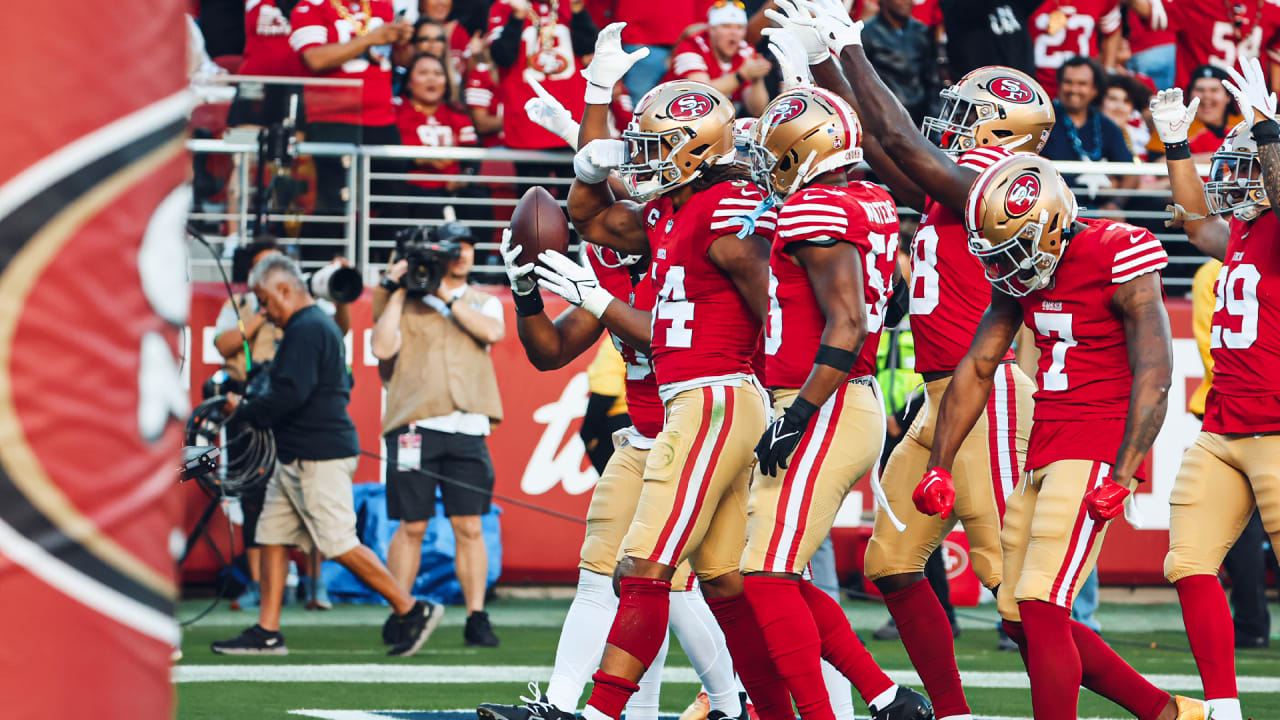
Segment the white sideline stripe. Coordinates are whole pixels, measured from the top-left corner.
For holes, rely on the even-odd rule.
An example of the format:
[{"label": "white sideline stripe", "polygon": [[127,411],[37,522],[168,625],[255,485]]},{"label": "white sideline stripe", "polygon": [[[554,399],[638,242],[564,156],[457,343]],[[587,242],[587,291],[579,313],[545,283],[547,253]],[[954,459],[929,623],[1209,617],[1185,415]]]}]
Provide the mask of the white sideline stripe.
[{"label": "white sideline stripe", "polygon": [[[373,711],[351,710],[302,709],[288,711],[289,714],[302,717],[315,718],[319,720],[388,720],[388,714],[405,713],[438,713],[442,714],[473,713],[476,708],[455,708],[457,709],[425,710],[394,709]],[[1015,716],[998,716],[976,715],[977,720],[1034,720],[1030,718]],[[660,714],[658,720],[674,720],[678,717],[674,714]],[[1124,720],[1119,718],[1083,718],[1080,720]]]},{"label": "white sideline stripe", "polygon": [[[174,683],[217,682],[325,682],[368,683],[445,683],[468,684],[504,682],[522,683],[528,679],[550,677],[551,666],[348,664],[302,665],[247,664],[243,665],[193,665],[179,664],[173,668],[172,677]],[[964,686],[994,689],[1024,689],[1030,687],[1025,672],[962,672],[961,676]],[[1176,674],[1146,675],[1149,681],[1166,691],[1201,691],[1201,681],[1198,675]],[[1237,681],[1239,692],[1258,693],[1280,692],[1280,677],[1238,676]],[[697,675],[690,667],[665,667],[661,680],[670,683],[701,683]],[[919,687],[921,682],[913,670],[888,670],[887,674],[894,682]]]}]

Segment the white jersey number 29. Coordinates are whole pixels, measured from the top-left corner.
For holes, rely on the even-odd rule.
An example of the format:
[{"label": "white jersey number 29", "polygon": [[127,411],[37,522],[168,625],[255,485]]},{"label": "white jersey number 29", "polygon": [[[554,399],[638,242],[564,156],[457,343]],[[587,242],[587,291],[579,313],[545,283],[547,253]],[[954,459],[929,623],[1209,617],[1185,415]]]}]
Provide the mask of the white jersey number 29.
[{"label": "white jersey number 29", "polygon": [[1215,290],[1215,314],[1224,308],[1229,315],[1240,318],[1239,332],[1223,327],[1215,321],[1211,330],[1211,348],[1245,349],[1251,346],[1258,337],[1258,310],[1257,289],[1261,276],[1254,264],[1242,264],[1229,268],[1224,266],[1219,273]]}]

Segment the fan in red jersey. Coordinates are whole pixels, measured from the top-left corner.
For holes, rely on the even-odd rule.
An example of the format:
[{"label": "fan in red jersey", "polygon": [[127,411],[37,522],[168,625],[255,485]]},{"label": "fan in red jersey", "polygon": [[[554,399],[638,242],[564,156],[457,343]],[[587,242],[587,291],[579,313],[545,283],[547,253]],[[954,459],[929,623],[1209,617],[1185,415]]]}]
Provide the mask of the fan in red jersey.
[{"label": "fan in red jersey", "polygon": [[1202,679],[1205,697],[1215,719],[1242,720],[1236,681],[1232,616],[1217,575],[1222,560],[1257,507],[1269,532],[1280,532],[1280,491],[1276,460],[1280,457],[1280,384],[1273,369],[1280,357],[1280,225],[1269,197],[1280,192],[1280,128],[1276,122],[1276,108],[1259,61],[1242,62],[1243,76],[1233,73],[1231,87],[1247,119],[1235,127],[1211,161],[1210,182],[1203,184],[1188,151],[1183,123],[1196,112],[1183,106],[1180,90],[1164,91],[1151,102],[1152,115],[1165,147],[1174,200],[1192,214],[1183,226],[1190,241],[1203,252],[1222,261],[1216,285],[1210,344],[1214,365],[1213,385],[1207,397],[1202,431],[1185,455],[1170,498],[1170,547],[1164,566],[1166,576],[1178,591],[1189,641]]},{"label": "fan in red jersey", "polygon": [[[764,200],[763,194],[734,162],[734,109],[729,99],[709,85],[681,80],[657,86],[636,104],[636,113],[620,141],[609,139],[607,120],[611,89],[648,50],[622,51],[620,22],[602,30],[587,74],[588,90],[568,206],[571,220],[585,240],[626,252],[651,256],[650,279],[658,295],[651,322],[639,337],[623,337],[635,347],[648,346],[665,408],[664,424],[648,457],[638,509],[622,544],[619,568],[620,604],[584,715],[593,720],[618,717],[663,643],[670,579],[678,562],[689,559],[725,638],[736,670],[763,720],[792,719],[791,698],[779,682],[743,588],[739,565],[744,544],[751,449],[766,425],[765,398],[751,370],[768,304],[768,251],[777,216],[770,210],[754,220],[754,228],[742,228],[743,218]],[[632,198],[607,183],[612,170],[617,168]]]},{"label": "fan in red jersey", "polygon": [[1124,500],[1138,483],[1139,467],[1164,421],[1172,364],[1170,332],[1159,272],[1168,262],[1162,245],[1149,231],[1128,224],[1077,218],[1075,198],[1049,160],[1019,152],[986,168],[975,181],[964,212],[971,248],[993,286],[990,304],[941,404],[925,483],[945,482],[965,436],[984,408],[1001,358],[1024,322],[1033,331],[1040,354],[1034,420],[1028,445],[1024,485],[1009,497],[1001,535],[1005,572],[997,596],[1006,631],[1020,646],[1030,679],[1034,716],[1039,720],[1076,720],[1080,683],[1110,698],[1141,719],[1202,720],[1201,702],[1168,695],[1147,682],[1092,631],[1069,617],[1075,594],[1094,568],[1108,522],[1123,511]]},{"label": "fan in red jersey", "polygon": [[[980,265],[969,253],[960,214],[969,190],[981,170],[1013,150],[1040,150],[1055,120],[1049,98],[1030,76],[1008,68],[986,66],[970,73],[942,94],[942,112],[925,120],[923,135],[912,128],[909,114],[879,80],[858,44],[828,46],[804,13],[787,14],[783,30],[804,42],[810,58],[825,60],[813,68],[818,83],[838,93],[856,109],[867,133],[862,145],[871,168],[887,183],[898,203],[924,211],[913,240],[910,309],[916,352],[916,370],[924,375],[929,406],[936,407],[982,316],[990,290]],[[971,714],[961,683],[951,636],[936,630],[949,626],[946,614],[924,576],[925,561],[960,520],[968,536],[973,567],[986,588],[998,588],[1002,578],[999,535],[1005,502],[1020,477],[1031,418],[1033,385],[1006,352],[987,398],[987,406],[964,444],[953,483],[939,483],[917,490],[933,443],[937,413],[923,410],[889,458],[883,482],[889,512],[878,512],[864,570],[883,593],[902,640],[940,719],[965,718]],[[830,50],[840,51],[847,82],[838,65],[825,62]],[[838,21],[834,11],[821,19],[830,28]],[[845,37],[857,37],[849,27]]]},{"label": "fan in red jersey", "polygon": [[1119,0],[1051,0],[1044,3],[1029,17],[1028,28],[1033,44],[1036,69],[1036,80],[1051,97],[1057,97],[1057,71],[1067,59],[1075,56],[1096,57],[1114,57],[1116,44],[1120,41],[1121,17]]},{"label": "fan in red jersey", "polygon": [[[403,144],[433,147],[457,147],[477,144],[476,130],[468,116],[454,108],[450,102],[450,77],[444,59],[433,55],[417,55],[410,64],[403,97],[397,100],[397,123]],[[429,197],[454,196],[468,186],[459,178],[449,180],[410,180],[409,184],[416,195]],[[461,169],[457,160],[416,160],[416,171],[434,174],[458,175]],[[411,206],[411,216],[423,219],[442,217],[443,205],[416,203]],[[466,206],[459,206],[459,217],[470,218]]]},{"label": "fan in red jersey", "polygon": [[772,65],[745,42],[747,15],[740,2],[718,2],[708,10],[706,29],[683,39],[672,51],[670,70],[664,80],[688,79],[709,84],[743,106],[749,115],[758,115],[769,99],[763,80]]},{"label": "fan in red jersey", "polygon": [[1225,69],[1235,66],[1238,61],[1257,58],[1271,64],[1280,63],[1280,6],[1271,0],[1124,0],[1154,30],[1173,30],[1178,49],[1175,87],[1185,87],[1195,67],[1208,64]]},{"label": "fan in red jersey", "polygon": [[831,529],[838,509],[855,482],[879,462],[885,429],[883,406],[874,378],[878,343],[896,264],[898,219],[892,196],[875,184],[848,180],[848,168],[861,160],[861,126],[849,105],[825,90],[805,86],[785,92],[772,101],[753,128],[756,180],[782,203],[770,258],[770,305],[765,338],[766,376],[772,392],[775,419],[754,448],[759,462],[752,483],[746,547],[742,557],[745,593],[764,632],[765,642],[802,718],[835,720],[820,662],[824,657],[853,683],[876,718],[932,718],[932,710],[924,697],[889,680],[859,641],[837,603],[801,575]]},{"label": "fan in red jersey", "polygon": [[[244,75],[290,77],[304,76],[310,73],[288,41],[292,31],[289,15],[297,0],[262,0],[252,3],[246,3],[244,60],[236,74]],[[279,84],[242,84],[237,89],[237,97],[228,113],[227,126],[251,125],[266,126],[282,120],[289,112],[289,94],[299,92],[298,86]],[[260,94],[249,91],[258,89]]]},{"label": "fan in red jersey", "polygon": [[488,148],[502,145],[505,141],[502,130],[504,109],[499,99],[498,93],[499,89],[495,77],[496,72],[489,63],[478,63],[467,74],[462,98],[471,116],[482,146]]}]

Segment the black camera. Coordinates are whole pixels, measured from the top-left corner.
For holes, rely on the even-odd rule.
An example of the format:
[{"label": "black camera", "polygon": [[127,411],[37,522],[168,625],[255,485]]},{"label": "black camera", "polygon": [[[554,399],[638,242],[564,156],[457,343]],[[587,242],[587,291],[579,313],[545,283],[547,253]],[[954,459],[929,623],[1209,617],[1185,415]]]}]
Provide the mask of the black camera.
[{"label": "black camera", "polygon": [[449,240],[437,240],[428,227],[421,226],[414,228],[407,228],[396,233],[397,256],[407,261],[408,269],[400,282],[410,295],[425,295],[433,293],[437,290],[450,262],[460,257],[461,249],[459,243]]}]

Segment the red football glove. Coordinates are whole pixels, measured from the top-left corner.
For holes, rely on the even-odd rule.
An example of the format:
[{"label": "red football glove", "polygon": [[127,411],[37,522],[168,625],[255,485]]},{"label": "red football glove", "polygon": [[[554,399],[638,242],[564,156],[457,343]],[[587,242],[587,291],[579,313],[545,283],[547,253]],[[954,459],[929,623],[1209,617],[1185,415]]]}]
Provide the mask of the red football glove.
[{"label": "red football glove", "polygon": [[1130,490],[1111,479],[1107,479],[1098,487],[1089,491],[1084,498],[1088,513],[1095,522],[1106,522],[1121,514],[1124,509],[1124,501],[1130,494]]},{"label": "red football glove", "polygon": [[956,492],[950,471],[939,468],[933,468],[926,473],[912,494],[912,500],[919,512],[926,515],[940,515],[945,520],[954,508]]}]

